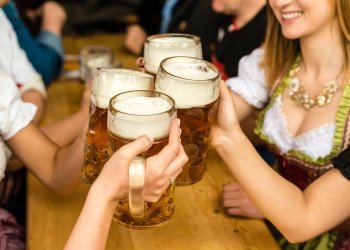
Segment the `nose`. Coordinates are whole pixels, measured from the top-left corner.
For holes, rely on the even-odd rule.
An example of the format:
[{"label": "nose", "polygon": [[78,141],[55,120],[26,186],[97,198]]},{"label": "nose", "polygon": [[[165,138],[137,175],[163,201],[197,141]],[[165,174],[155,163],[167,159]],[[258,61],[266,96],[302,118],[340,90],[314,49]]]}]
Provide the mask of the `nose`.
[{"label": "nose", "polygon": [[270,5],[277,7],[283,7],[288,5],[295,1],[296,0],[271,0],[269,1]]}]

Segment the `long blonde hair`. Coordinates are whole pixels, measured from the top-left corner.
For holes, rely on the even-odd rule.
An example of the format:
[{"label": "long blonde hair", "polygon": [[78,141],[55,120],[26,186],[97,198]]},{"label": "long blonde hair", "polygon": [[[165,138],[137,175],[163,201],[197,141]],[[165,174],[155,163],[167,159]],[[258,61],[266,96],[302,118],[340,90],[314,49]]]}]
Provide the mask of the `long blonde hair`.
[{"label": "long blonde hair", "polygon": [[[291,67],[296,57],[300,52],[299,39],[287,39],[283,36],[280,25],[273,13],[271,8],[268,4],[268,21],[266,37],[263,46],[265,52],[261,67],[265,70],[267,83],[271,86],[275,85],[276,80],[284,76]],[[343,45],[343,49],[345,57],[345,63],[344,67],[347,73],[350,72],[349,66],[350,54],[350,0],[332,0],[335,1],[335,6],[334,10],[341,29],[341,34]]]}]

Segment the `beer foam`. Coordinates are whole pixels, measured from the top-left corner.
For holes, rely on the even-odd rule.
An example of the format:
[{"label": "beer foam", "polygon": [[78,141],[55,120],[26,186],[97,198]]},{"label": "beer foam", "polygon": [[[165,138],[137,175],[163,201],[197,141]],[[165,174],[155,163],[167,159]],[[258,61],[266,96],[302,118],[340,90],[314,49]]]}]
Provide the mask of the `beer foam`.
[{"label": "beer foam", "polygon": [[[159,74],[156,80],[155,87],[156,91],[162,92],[172,97],[175,101],[176,107],[183,109],[185,108],[200,107],[204,106],[213,102],[219,97],[219,87],[220,77],[217,76],[218,73],[203,62],[197,63],[188,63],[174,62],[163,65],[164,69],[173,76],[166,76]],[[217,79],[214,80],[215,76]]]},{"label": "beer foam", "polygon": [[92,99],[95,105],[101,108],[108,108],[108,105],[111,98],[116,95],[123,92],[135,90],[153,90],[154,86],[154,80],[153,76],[145,73],[133,70],[114,68],[103,68],[96,73],[93,80],[92,91]]},{"label": "beer foam", "polygon": [[194,46],[196,45],[196,41],[191,38],[183,36],[171,36],[167,37],[160,37],[154,38],[150,40],[150,43],[152,43],[152,46],[157,47],[169,48],[170,47],[178,47],[185,48],[190,46]]},{"label": "beer foam", "polygon": [[112,62],[111,62],[112,60],[111,55],[107,54],[93,54],[95,55],[88,56],[86,59],[86,63],[87,67],[91,68],[106,67],[111,66]]},{"label": "beer foam", "polygon": [[138,96],[136,97],[132,97],[120,100],[113,104],[114,108],[120,111],[114,117],[109,110],[108,117],[108,129],[118,136],[130,139],[134,139],[146,134],[156,138],[161,138],[166,137],[169,133],[170,125],[170,121],[177,115],[173,115],[174,117],[168,117],[171,115],[167,111],[171,109],[171,105],[165,100],[159,97],[142,97]]},{"label": "beer foam", "polygon": [[136,97],[127,98],[119,101],[116,103],[115,108],[120,111],[126,113],[136,115],[149,115],[162,113],[172,108],[171,107],[171,106],[168,102],[161,98],[153,97],[136,96]]},{"label": "beer foam", "polygon": [[190,38],[186,37],[161,37],[152,39],[150,43],[145,43],[144,50],[145,69],[153,74],[157,73],[159,66],[162,60],[169,57],[180,56],[185,56],[198,58],[202,59],[202,50],[201,43],[196,43],[196,41]]},{"label": "beer foam", "polygon": [[174,63],[169,63],[164,65],[165,70],[169,73],[178,77],[185,78],[183,79],[200,80],[206,80],[215,78],[217,76],[217,72],[210,68],[208,66],[205,62],[193,63],[173,62]]}]

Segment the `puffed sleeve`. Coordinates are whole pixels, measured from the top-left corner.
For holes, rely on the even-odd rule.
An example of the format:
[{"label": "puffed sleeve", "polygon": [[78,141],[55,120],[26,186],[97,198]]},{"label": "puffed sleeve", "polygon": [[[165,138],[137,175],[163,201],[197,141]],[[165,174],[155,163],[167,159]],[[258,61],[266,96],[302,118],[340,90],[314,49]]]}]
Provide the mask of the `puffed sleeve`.
[{"label": "puffed sleeve", "polygon": [[349,180],[350,180],[350,147],[348,147],[348,148],[341,152],[339,155],[332,159],[332,161],[334,168],[338,169],[343,176]]},{"label": "puffed sleeve", "polygon": [[263,55],[263,49],[259,48],[256,49],[250,54],[242,58],[239,63],[238,69],[238,73],[237,77],[230,78],[226,82],[227,86],[234,92],[241,96],[246,102],[253,106],[257,108],[263,108],[268,100],[269,96],[269,93],[264,72],[260,65]]},{"label": "puffed sleeve", "polygon": [[20,97],[20,94],[17,87],[12,79],[8,77],[4,72],[0,72],[0,134],[3,139],[6,140],[10,139],[13,136],[19,131],[29,124],[33,118],[36,112],[36,106],[32,104],[23,102]]}]

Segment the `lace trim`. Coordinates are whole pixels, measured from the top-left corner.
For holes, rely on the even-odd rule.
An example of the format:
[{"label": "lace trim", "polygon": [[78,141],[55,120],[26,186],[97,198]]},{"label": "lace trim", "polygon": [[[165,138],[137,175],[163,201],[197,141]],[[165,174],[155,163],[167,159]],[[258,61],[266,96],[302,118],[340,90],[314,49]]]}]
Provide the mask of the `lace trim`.
[{"label": "lace trim", "polygon": [[[345,148],[349,144],[350,140],[350,129],[343,131],[348,127],[347,120],[348,116],[350,107],[350,78],[345,85],[345,87],[337,113],[336,118],[336,127],[333,139],[333,146],[331,152],[326,156],[322,157],[318,157],[316,160],[311,157],[303,152],[299,150],[290,150],[285,153],[287,158],[292,158],[304,165],[308,165],[309,167],[316,164],[317,168],[322,166],[327,169],[331,167],[330,161],[334,157],[340,152],[342,147]],[[256,122],[256,127],[254,131],[262,140],[268,143],[278,152],[280,152],[279,147],[271,141],[269,137],[266,135],[262,129],[263,127],[263,122],[267,111],[271,109],[272,106],[275,102],[277,97],[281,95],[286,86],[289,84],[290,78],[288,73],[283,79],[281,83],[276,88],[272,96],[270,101],[264,110],[260,113],[258,118]],[[296,60],[290,71],[294,70],[298,65]]]}]

